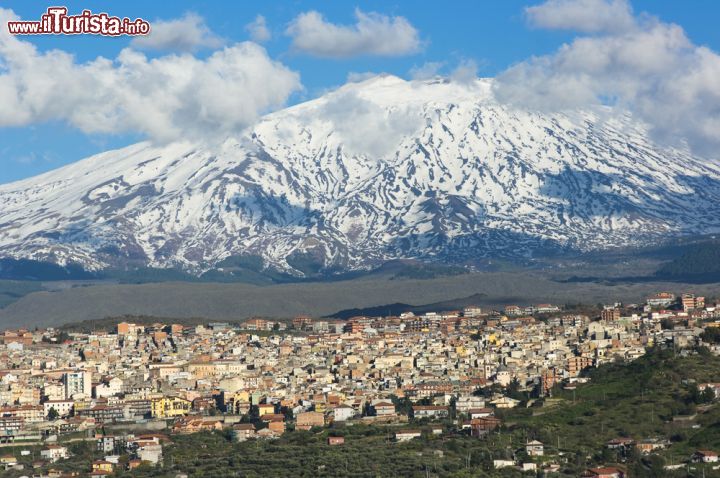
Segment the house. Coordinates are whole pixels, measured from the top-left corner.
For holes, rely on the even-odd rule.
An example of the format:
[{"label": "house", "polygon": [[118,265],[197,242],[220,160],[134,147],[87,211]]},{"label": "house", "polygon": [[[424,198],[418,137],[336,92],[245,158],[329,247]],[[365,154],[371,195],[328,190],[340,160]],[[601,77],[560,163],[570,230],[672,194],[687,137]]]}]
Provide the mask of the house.
[{"label": "house", "polygon": [[467,412],[471,419],[490,417],[494,414],[493,410],[489,408],[478,408],[474,409],[471,409]]},{"label": "house", "polygon": [[331,436],[329,437],[328,438],[328,445],[332,446],[336,446],[343,445],[345,441],[344,437],[339,437]]},{"label": "house", "polygon": [[533,457],[540,456],[544,456],[544,444],[537,440],[533,440],[526,443],[525,448],[527,455]]},{"label": "house", "polygon": [[61,459],[65,459],[70,456],[67,447],[55,445],[51,445],[44,449],[40,451],[40,457],[51,462],[55,462]]},{"label": "house", "polygon": [[353,408],[345,405],[341,405],[333,409],[332,412],[334,421],[346,421],[354,417],[356,413]]},{"label": "house", "polygon": [[258,430],[256,434],[256,437],[266,439],[274,439],[279,437],[282,433],[283,432],[278,432],[270,428],[263,428],[265,429]]},{"label": "house", "polygon": [[514,467],[517,463],[513,460],[500,459],[496,459],[494,460],[493,461],[493,467],[496,469],[508,467]]},{"label": "house", "polygon": [[303,412],[296,415],[296,429],[301,430],[309,430],[314,427],[321,427],[325,425],[325,418],[323,414],[319,412]]},{"label": "house", "polygon": [[167,438],[165,435],[157,434],[149,434],[147,435],[143,435],[136,437],[128,437],[127,442],[127,448],[136,450],[145,446],[152,445],[161,444],[162,441],[167,440]]},{"label": "house", "polygon": [[552,304],[538,304],[535,308],[535,312],[542,314],[545,313],[555,313],[560,311],[560,307],[557,306]]},{"label": "house", "polygon": [[97,405],[97,406],[76,410],[77,416],[94,418],[97,422],[110,422],[123,419],[125,414],[123,407],[117,406],[112,406]]},{"label": "house", "polygon": [[720,398],[720,383],[703,383],[698,385],[698,389],[703,392],[708,389],[712,390],[715,399]]},{"label": "house", "polygon": [[114,451],[117,444],[116,437],[110,436],[96,435],[96,446],[97,450],[106,453],[110,453]]},{"label": "house", "polygon": [[[268,422],[268,426],[267,430],[270,430],[275,436],[279,436],[283,434],[286,430],[286,424],[284,420],[272,420]],[[259,435],[261,432],[256,433]]]},{"label": "house", "polygon": [[634,440],[629,438],[617,438],[609,440],[606,444],[606,448],[614,450],[624,450],[634,445]]},{"label": "house", "polygon": [[517,316],[522,315],[523,311],[519,306],[515,305],[509,305],[504,308],[504,311],[505,315],[510,316]]},{"label": "house", "polygon": [[12,455],[3,455],[5,456],[0,456],[0,466],[5,467],[3,468],[8,469],[17,465],[18,463],[17,459]]},{"label": "house", "polygon": [[264,403],[266,404],[262,404],[258,405],[258,413],[260,416],[268,414],[275,414],[275,406],[274,404]]},{"label": "house", "polygon": [[652,307],[666,307],[672,305],[676,301],[675,294],[668,292],[660,292],[646,299],[646,304]]},{"label": "house", "polygon": [[113,377],[107,379],[96,385],[95,390],[95,394],[96,398],[109,397],[121,394],[122,393],[124,384],[123,380],[117,377]]},{"label": "house", "polygon": [[412,411],[413,417],[417,419],[422,418],[438,418],[447,417],[449,413],[448,407],[444,406],[440,406],[428,405],[425,406],[421,405],[416,405],[412,407]]},{"label": "house", "polygon": [[467,413],[473,409],[482,409],[485,405],[485,401],[483,397],[479,396],[469,395],[458,397],[456,404],[456,410],[461,413]]},{"label": "house", "polygon": [[56,417],[63,418],[69,417],[73,410],[74,405],[74,401],[70,400],[47,400],[43,405],[43,412],[45,417],[49,417],[50,413],[50,410],[55,410],[56,414]]},{"label": "house", "polygon": [[388,402],[379,402],[372,406],[377,416],[393,416],[396,412],[394,403]]},{"label": "house", "polygon": [[658,450],[666,448],[668,444],[667,442],[659,439],[653,438],[645,439],[637,442],[636,447],[640,453],[644,454],[648,454]]},{"label": "house", "polygon": [[715,463],[719,461],[718,455],[716,452],[707,450],[697,450],[692,456],[692,461],[698,463]]},{"label": "house", "polygon": [[221,431],[223,427],[222,421],[217,419],[211,420],[207,420],[200,418],[191,419],[185,418],[183,419],[177,420],[173,426],[173,433],[190,434],[205,431]]},{"label": "house", "polygon": [[210,396],[205,396],[201,397],[198,397],[192,400],[192,410],[199,413],[204,414],[210,414],[210,411],[216,409],[216,402],[214,398]]},{"label": "house", "polygon": [[114,466],[112,462],[107,461],[103,460],[97,460],[92,463],[92,471],[93,475],[97,473],[101,473],[112,474]]},{"label": "house", "polygon": [[472,419],[470,422],[471,436],[481,438],[491,431],[495,429],[501,425],[501,420],[497,418],[493,417],[485,417],[487,418]]},{"label": "house", "polygon": [[233,426],[232,433],[233,439],[237,442],[242,442],[255,437],[256,431],[255,426],[250,423],[240,423]]},{"label": "house", "polygon": [[170,396],[154,399],[151,402],[151,414],[153,418],[172,418],[189,414],[192,407],[192,402],[180,397]]},{"label": "house", "polygon": [[501,364],[498,368],[495,374],[495,382],[499,384],[503,387],[507,387],[511,383],[513,376],[512,372],[505,364]]},{"label": "house", "polygon": [[504,396],[497,399],[491,401],[490,404],[500,409],[505,409],[514,408],[519,405],[520,401],[506,396]]},{"label": "house", "polygon": [[276,414],[272,413],[274,414],[265,414],[260,416],[260,420],[265,423],[269,423],[275,421],[282,421],[286,420],[284,414]]},{"label": "house", "polygon": [[693,294],[686,293],[681,295],[681,301],[683,308],[684,312],[689,312],[694,310],[703,309],[705,308],[705,298],[701,296],[696,296]]},{"label": "house", "polygon": [[139,459],[143,462],[148,462],[152,464],[156,464],[160,462],[162,458],[162,446],[158,444],[148,444],[138,449],[136,453]]},{"label": "house", "polygon": [[589,469],[584,472],[580,475],[583,478],[626,478],[626,473],[622,470],[615,467],[604,467],[600,468],[595,468]]},{"label": "house", "polygon": [[420,430],[410,429],[404,430],[398,430],[395,434],[395,441],[402,442],[409,441],[416,438],[420,438],[422,436],[422,432]]}]

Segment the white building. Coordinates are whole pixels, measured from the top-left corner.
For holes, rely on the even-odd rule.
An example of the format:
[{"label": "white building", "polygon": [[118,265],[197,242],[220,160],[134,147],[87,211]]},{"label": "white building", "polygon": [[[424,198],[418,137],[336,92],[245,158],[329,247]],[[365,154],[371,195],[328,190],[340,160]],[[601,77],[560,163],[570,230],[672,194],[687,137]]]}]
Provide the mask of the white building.
[{"label": "white building", "polygon": [[516,466],[516,462],[514,460],[496,459],[494,460],[493,461],[493,467],[496,469],[507,467],[512,467]]},{"label": "white building", "polygon": [[118,395],[123,391],[123,380],[117,377],[114,377],[108,381],[104,383],[98,384],[95,388],[95,394],[96,398],[110,397]]},{"label": "white building", "polygon": [[148,445],[144,446],[137,451],[138,458],[143,461],[146,461],[153,464],[156,464],[160,462],[162,458],[162,449],[161,445],[157,444],[155,445]]},{"label": "white building", "polygon": [[64,374],[63,381],[65,388],[65,398],[68,399],[72,398],[76,395],[83,395],[86,397],[91,397],[92,390],[91,375],[89,372],[81,371],[76,372],[69,372]]},{"label": "white building", "polygon": [[527,442],[525,448],[526,448],[526,452],[528,456],[544,456],[544,444],[536,440],[531,441]]},{"label": "white building", "polygon": [[50,445],[45,449],[40,451],[40,456],[44,459],[53,462],[57,461],[61,459],[65,459],[69,457],[69,453],[67,447],[63,446],[55,445]]},{"label": "white building", "polygon": [[51,409],[54,409],[57,413],[57,417],[64,418],[70,416],[73,409],[74,403],[72,400],[48,400],[43,404],[44,412],[44,416],[48,417]]},{"label": "white building", "polygon": [[456,402],[456,410],[461,413],[466,413],[472,409],[479,409],[485,407],[485,401],[482,396],[466,395],[458,398]]},{"label": "white building", "polygon": [[343,405],[333,408],[333,417],[335,421],[345,421],[353,418],[356,414],[355,410],[351,407]]}]

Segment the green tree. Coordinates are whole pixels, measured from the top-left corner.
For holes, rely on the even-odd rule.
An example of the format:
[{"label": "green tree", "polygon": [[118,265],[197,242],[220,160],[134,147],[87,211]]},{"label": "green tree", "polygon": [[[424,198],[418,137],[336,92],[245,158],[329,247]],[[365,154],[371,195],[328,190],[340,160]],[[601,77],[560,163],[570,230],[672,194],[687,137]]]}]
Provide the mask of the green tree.
[{"label": "green tree", "polygon": [[700,397],[700,403],[710,403],[714,401],[715,399],[715,394],[712,388],[711,387],[707,387],[701,392]]},{"label": "green tree", "polygon": [[720,327],[707,327],[704,331],[700,336],[703,341],[708,343],[715,344],[720,343]]}]

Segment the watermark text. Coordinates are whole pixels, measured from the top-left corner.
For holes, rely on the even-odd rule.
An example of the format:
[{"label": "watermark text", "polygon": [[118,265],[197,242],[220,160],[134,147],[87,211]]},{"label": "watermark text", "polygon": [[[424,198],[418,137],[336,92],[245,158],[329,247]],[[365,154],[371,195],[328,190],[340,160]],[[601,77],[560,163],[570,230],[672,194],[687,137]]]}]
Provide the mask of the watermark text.
[{"label": "watermark text", "polygon": [[42,15],[40,21],[7,21],[8,31],[14,35],[72,35],[87,34],[107,36],[119,36],[126,35],[130,36],[145,35],[150,34],[150,24],[141,18],[133,19],[111,16],[106,13],[93,13],[89,10],[84,10],[78,15],[68,15],[68,8],[58,6],[48,8],[46,13]]}]

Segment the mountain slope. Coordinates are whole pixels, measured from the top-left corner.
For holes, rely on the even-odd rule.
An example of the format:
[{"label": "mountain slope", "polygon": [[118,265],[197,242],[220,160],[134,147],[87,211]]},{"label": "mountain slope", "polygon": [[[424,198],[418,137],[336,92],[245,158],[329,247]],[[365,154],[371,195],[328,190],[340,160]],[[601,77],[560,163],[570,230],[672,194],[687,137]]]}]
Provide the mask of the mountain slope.
[{"label": "mountain slope", "polygon": [[719,231],[720,167],[680,149],[656,146],[630,117],[612,117],[603,108],[569,114],[547,114],[509,109],[493,100],[491,79],[463,85],[441,81],[409,82],[387,75],[347,86],[318,99],[268,115],[252,129],[220,144],[177,143],[159,147],[144,143],[101,154],[33,178],[0,186],[0,256],[26,257],[63,263],[78,262],[92,269],[133,264],[160,267],[176,266],[198,273],[231,255],[260,255],[268,266],[294,273],[364,268],[392,258],[417,258],[461,262],[484,257],[521,257],[563,250],[592,250],[659,242],[668,236]]}]

